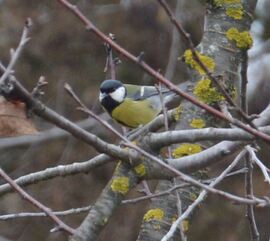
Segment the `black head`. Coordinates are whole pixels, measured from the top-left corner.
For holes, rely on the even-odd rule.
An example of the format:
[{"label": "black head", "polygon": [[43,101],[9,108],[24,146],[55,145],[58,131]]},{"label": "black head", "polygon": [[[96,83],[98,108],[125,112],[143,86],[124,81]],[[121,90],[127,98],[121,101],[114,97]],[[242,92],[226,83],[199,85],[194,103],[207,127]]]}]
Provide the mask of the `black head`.
[{"label": "black head", "polygon": [[107,80],[105,80],[101,83],[100,88],[100,92],[103,93],[109,94],[113,92],[120,87],[123,86],[122,82],[117,80],[109,79]]},{"label": "black head", "polygon": [[113,109],[123,102],[126,96],[126,89],[122,83],[121,81],[110,79],[109,80],[105,80],[101,83],[100,87],[100,91],[99,100],[103,107],[110,113],[111,113]]}]

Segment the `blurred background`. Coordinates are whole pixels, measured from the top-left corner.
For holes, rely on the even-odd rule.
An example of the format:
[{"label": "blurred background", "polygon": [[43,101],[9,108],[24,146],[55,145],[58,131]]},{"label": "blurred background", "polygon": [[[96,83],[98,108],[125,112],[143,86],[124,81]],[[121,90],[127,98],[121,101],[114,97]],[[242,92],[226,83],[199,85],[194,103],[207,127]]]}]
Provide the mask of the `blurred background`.
[{"label": "blurred background", "polygon": [[[16,0],[0,0],[0,61],[8,65],[10,48],[17,46],[25,20],[30,17],[34,24],[31,31],[31,40],[27,45],[15,68],[15,75],[30,91],[42,74],[49,83],[46,89],[46,94],[43,98],[44,103],[66,117],[75,122],[85,120],[86,116],[77,111],[74,102],[66,93],[63,86],[67,81],[87,105],[98,113],[102,113],[97,100],[99,83],[107,77],[104,71],[106,56],[104,45],[92,34],[88,33],[79,21],[56,1]],[[143,51],[146,62],[156,69],[159,69],[175,83],[180,83],[187,79],[187,70],[180,60],[184,46],[174,34],[172,26],[163,10],[159,7],[156,1],[148,0],[79,0],[74,2],[103,32],[115,34],[117,42],[136,55]],[[50,167],[88,160],[97,154],[91,147],[69,136],[60,138],[51,138],[44,142],[34,142],[30,144],[9,147],[3,146],[8,139],[0,139],[0,165],[14,178]],[[112,175],[114,162],[95,169],[89,173],[54,179],[24,188],[33,196],[53,210],[63,210],[91,205],[95,200]],[[194,221],[189,230],[189,241],[248,240],[249,232],[244,207],[235,205],[217,197],[210,196],[198,211]],[[270,0],[259,0],[252,32],[256,40],[254,48],[250,51],[249,84],[249,93],[250,111],[259,113],[269,103],[270,51]],[[49,233],[54,224],[47,218],[21,218],[7,221],[0,221],[0,235],[4,240],[29,241],[67,240],[66,235],[59,233]],[[136,240],[142,217],[149,203],[145,202],[139,204],[119,207],[98,241],[113,241]],[[173,9],[178,8],[178,17],[191,34],[195,43],[199,43],[203,30],[204,7],[200,0],[182,1],[167,0]],[[117,68],[117,77],[125,83],[152,84],[153,80],[137,66],[118,56],[122,62]],[[16,194],[8,194],[0,198],[0,215],[25,211],[38,211]],[[269,209],[256,209],[256,215],[263,240],[269,240]],[[242,175],[225,181],[221,187],[238,194],[243,194],[244,186]],[[269,195],[269,186],[264,183],[260,173],[255,173],[255,193],[259,195]],[[80,214],[61,218],[68,224],[75,228],[80,224],[86,214]],[[118,142],[96,123],[95,128],[87,128],[109,142]],[[54,127],[36,117],[35,123],[40,132]],[[213,173],[217,174],[224,164],[214,167]],[[138,194],[135,189],[130,196]]]}]

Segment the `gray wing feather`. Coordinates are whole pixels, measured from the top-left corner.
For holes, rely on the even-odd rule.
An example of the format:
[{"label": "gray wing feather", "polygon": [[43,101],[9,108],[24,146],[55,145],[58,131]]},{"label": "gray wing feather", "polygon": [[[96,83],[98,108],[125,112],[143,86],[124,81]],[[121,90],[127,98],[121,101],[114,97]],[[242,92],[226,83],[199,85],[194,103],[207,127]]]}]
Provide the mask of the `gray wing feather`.
[{"label": "gray wing feather", "polygon": [[[128,98],[132,98],[134,100],[141,100],[146,99],[151,97],[156,96],[159,98],[159,93],[157,89],[153,86],[140,86],[128,85],[124,85],[126,86],[128,91],[127,92],[127,96]],[[170,93],[171,91],[167,89],[161,89],[161,93],[163,94]]]}]

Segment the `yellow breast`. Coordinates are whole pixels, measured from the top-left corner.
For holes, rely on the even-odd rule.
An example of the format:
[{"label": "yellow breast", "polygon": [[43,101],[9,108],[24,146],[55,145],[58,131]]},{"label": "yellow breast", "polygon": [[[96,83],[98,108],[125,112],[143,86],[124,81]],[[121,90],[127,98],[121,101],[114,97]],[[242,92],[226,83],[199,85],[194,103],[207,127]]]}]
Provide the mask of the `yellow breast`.
[{"label": "yellow breast", "polygon": [[124,125],[133,128],[135,128],[143,124],[143,125],[149,122],[153,119],[159,114],[160,110],[154,110],[151,106],[147,100],[141,101],[134,101],[130,99],[126,98],[125,101],[115,108],[112,112],[112,118]]}]

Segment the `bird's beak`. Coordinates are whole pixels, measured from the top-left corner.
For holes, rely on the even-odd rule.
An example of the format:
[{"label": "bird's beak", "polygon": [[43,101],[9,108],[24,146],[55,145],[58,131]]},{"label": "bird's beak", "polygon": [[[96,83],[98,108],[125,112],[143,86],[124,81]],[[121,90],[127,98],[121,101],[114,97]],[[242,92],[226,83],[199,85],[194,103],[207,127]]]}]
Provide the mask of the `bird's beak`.
[{"label": "bird's beak", "polygon": [[99,98],[100,103],[108,94],[106,93],[101,93],[100,91]]}]

